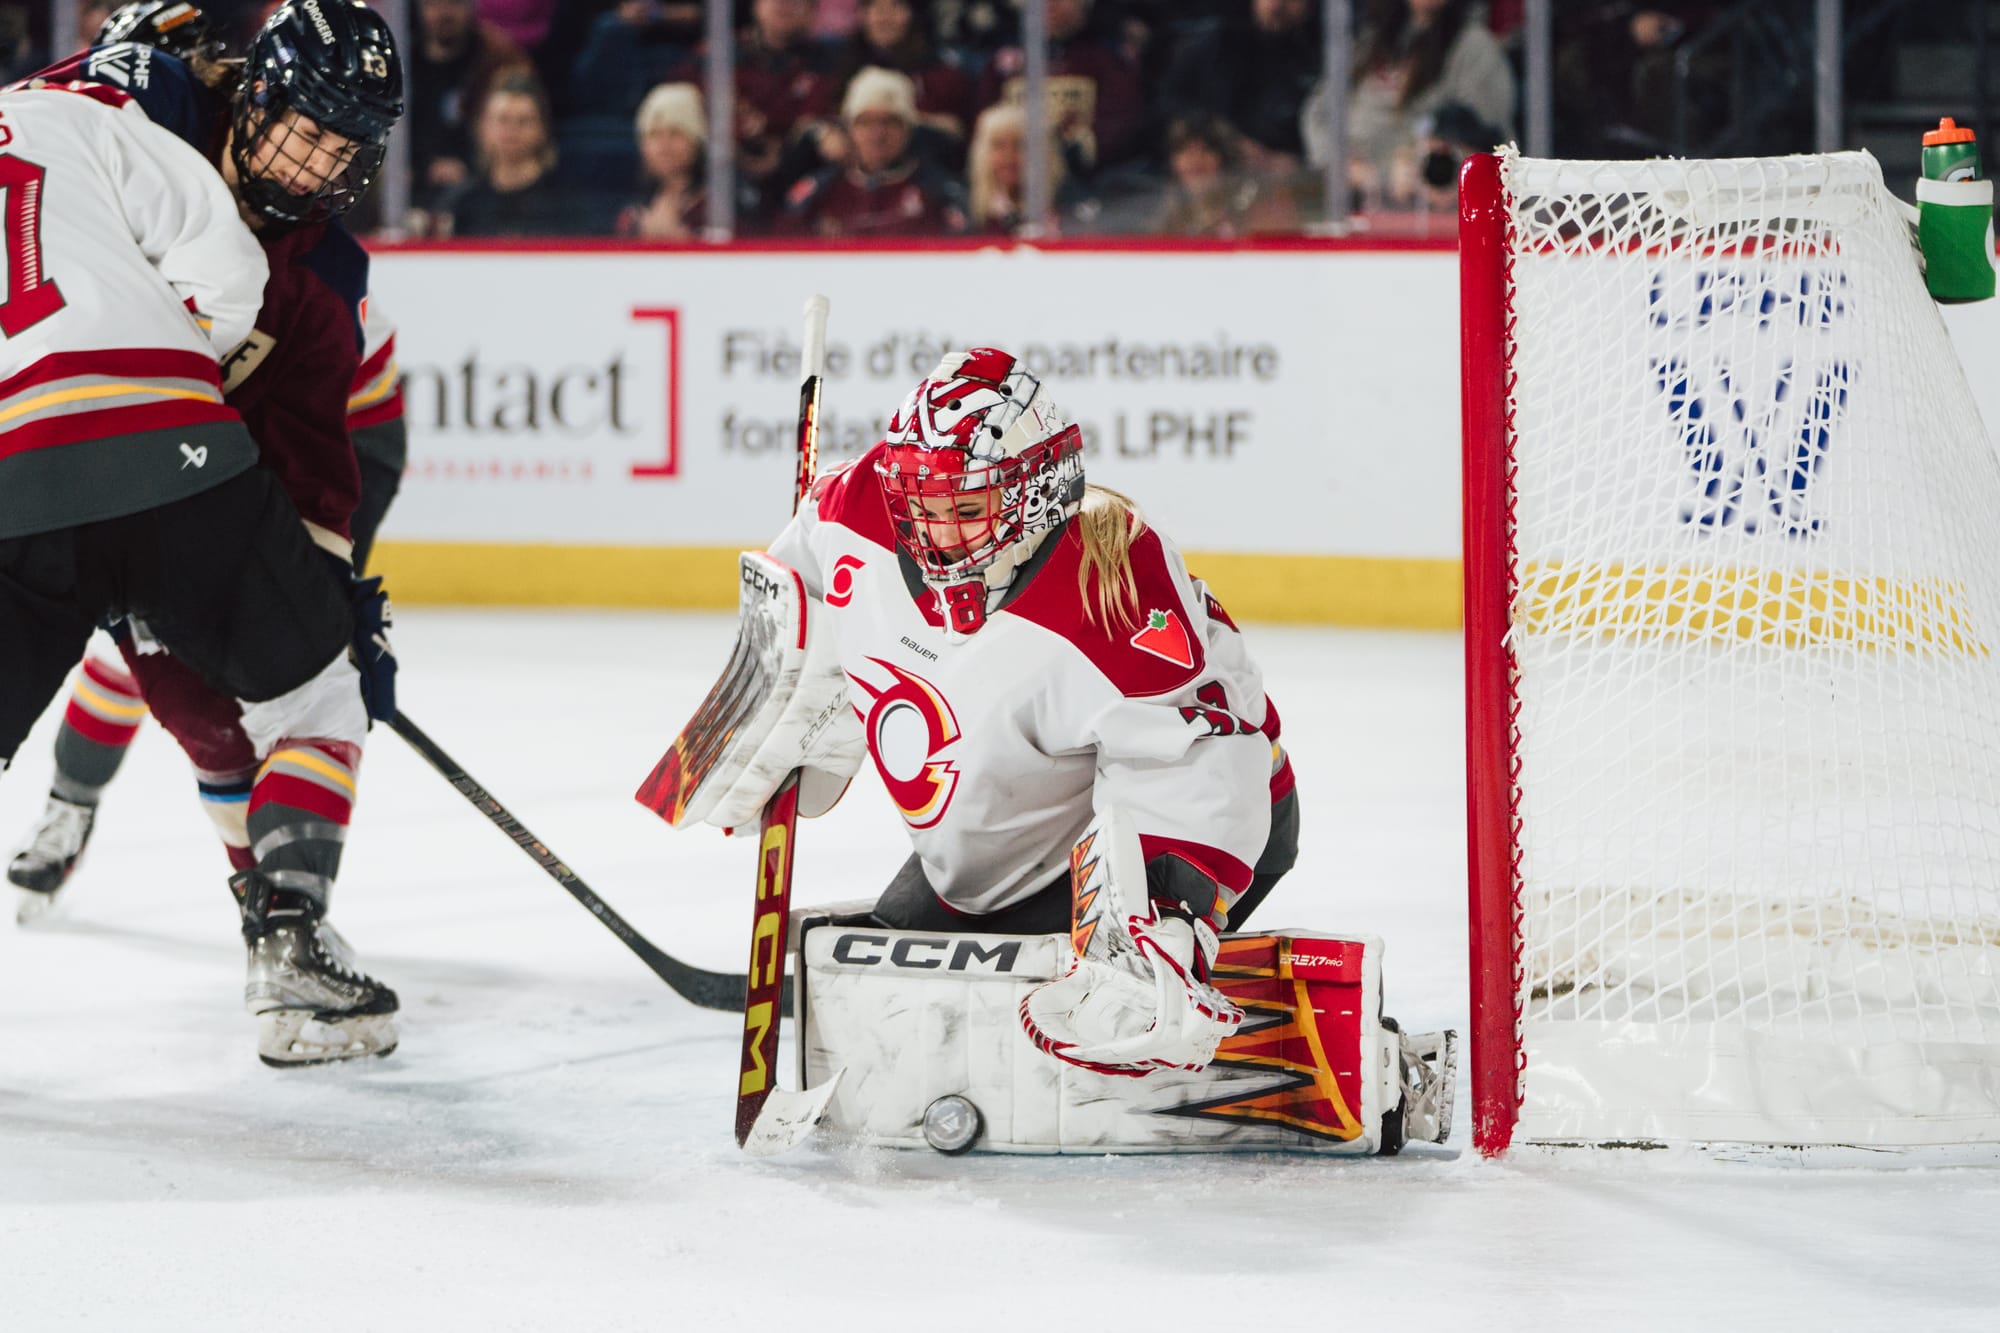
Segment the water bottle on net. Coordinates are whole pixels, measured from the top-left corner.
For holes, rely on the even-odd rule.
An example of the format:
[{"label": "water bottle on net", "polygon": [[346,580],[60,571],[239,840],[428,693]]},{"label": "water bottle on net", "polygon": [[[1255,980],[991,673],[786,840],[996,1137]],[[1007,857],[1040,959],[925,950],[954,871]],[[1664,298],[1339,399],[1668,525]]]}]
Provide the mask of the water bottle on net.
[{"label": "water bottle on net", "polygon": [[1944,117],[1937,128],[1923,135],[1922,176],[1917,183],[1920,245],[1925,258],[1926,284],[1934,299],[1948,304],[1993,298],[1996,289],[1992,230],[1993,182],[1983,177],[1974,131]]}]

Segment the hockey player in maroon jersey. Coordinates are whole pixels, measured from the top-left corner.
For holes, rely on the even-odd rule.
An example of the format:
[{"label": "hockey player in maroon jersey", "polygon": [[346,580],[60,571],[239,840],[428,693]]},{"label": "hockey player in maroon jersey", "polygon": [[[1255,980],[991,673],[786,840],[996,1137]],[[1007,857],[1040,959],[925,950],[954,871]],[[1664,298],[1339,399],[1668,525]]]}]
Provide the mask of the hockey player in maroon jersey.
[{"label": "hockey player in maroon jersey", "polygon": [[[55,774],[43,819],[8,866],[7,879],[24,891],[19,913],[25,921],[44,914],[66,884],[94,830],[101,795],[115,776],[147,710],[144,696],[115,646],[107,643],[87,656],[78,670],[54,746]],[[360,469],[360,503],[352,518],[355,571],[365,571],[373,536],[399,487],[407,450],[400,379],[395,362],[395,330],[379,302],[363,298],[364,356],[350,389],[347,426]],[[220,55],[203,11],[183,0],[138,0],[113,12],[96,35],[94,48],[135,41],[189,61]],[[255,765],[240,728],[227,720],[204,727],[230,739],[247,771],[204,769],[197,760],[196,781],[206,807],[214,812],[234,869],[246,869],[249,862],[242,815]],[[162,85],[170,76],[162,62]]]},{"label": "hockey player in maroon jersey", "polygon": [[[65,888],[93,832],[102,795],[116,776],[146,714],[146,699],[114,642],[96,640],[77,671],[54,745],[55,774],[42,820],[8,865],[7,880],[25,892],[18,913],[24,921],[43,915]],[[407,458],[407,436],[401,380],[395,356],[395,327],[377,298],[363,299],[365,354],[348,400],[348,429],[361,473],[361,500],[352,520],[355,571],[366,571],[375,535],[400,485]],[[234,870],[248,867],[247,842],[238,808],[247,802],[251,773],[212,772],[196,767],[196,784],[207,809],[222,805],[216,821]],[[243,746],[239,728],[224,721],[220,729]]]},{"label": "hockey player in maroon jersey", "polygon": [[[1242,637],[1173,547],[1121,494],[1085,483],[1079,433],[1041,383],[1006,352],[983,348],[947,356],[892,417],[886,439],[853,463],[822,478],[768,558],[795,572],[836,648],[796,686],[817,731],[802,751],[766,765],[768,779],[802,766],[801,811],[826,807],[844,779],[839,727],[853,722],[908,827],[915,851],[873,908],[881,926],[935,931],[1073,933],[1075,970],[1028,996],[1021,1022],[1040,1049],[1080,1067],[1123,1075],[1202,1067],[1242,1014],[1207,982],[1218,931],[1245,919],[1295,861],[1298,818],[1291,766],[1278,742],[1278,719]],[[754,765],[711,821],[739,824],[766,796]],[[1072,856],[1090,890],[1071,902]],[[845,697],[839,726],[819,722]]]},{"label": "hockey player in maroon jersey", "polygon": [[[155,121],[208,148],[262,246],[271,269],[256,327],[225,361],[224,387],[329,565],[352,590],[356,655],[371,712],[384,717],[393,709],[393,660],[381,631],[385,608],[378,582],[355,583],[351,525],[360,488],[347,429],[347,401],[362,368],[361,302],[366,283],[367,255],[333,220],[360,196],[380,164],[388,130],[401,112],[401,67],[385,22],[353,0],[306,0],[281,6],[265,23],[240,68],[198,60],[204,78],[148,46],[95,48],[37,77],[42,86],[129,88]],[[353,802],[364,724],[350,735],[307,739],[259,736],[229,694],[214,688],[196,664],[131,638],[120,647],[140,697],[194,760],[206,806],[229,847],[251,960],[245,999],[260,1019],[259,1054],[269,1064],[293,1064],[385,1053],[395,1045],[395,992],[359,972],[324,916]],[[89,821],[59,808],[60,788],[49,806],[80,846]],[[129,716],[130,700],[100,688],[111,716]]]},{"label": "hockey player in maroon jersey", "polygon": [[27,224],[11,233],[13,288],[1,307],[0,424],[0,767],[12,755],[102,616],[128,616],[241,703],[243,725],[268,746],[339,747],[365,731],[366,717],[348,649],[354,627],[349,599],[311,543],[281,485],[257,463],[258,448],[223,395],[217,355],[248,335],[268,272],[262,251],[239,217],[235,199],[198,153],[142,112],[126,91],[103,83],[0,92],[0,167],[16,177],[10,193]]}]

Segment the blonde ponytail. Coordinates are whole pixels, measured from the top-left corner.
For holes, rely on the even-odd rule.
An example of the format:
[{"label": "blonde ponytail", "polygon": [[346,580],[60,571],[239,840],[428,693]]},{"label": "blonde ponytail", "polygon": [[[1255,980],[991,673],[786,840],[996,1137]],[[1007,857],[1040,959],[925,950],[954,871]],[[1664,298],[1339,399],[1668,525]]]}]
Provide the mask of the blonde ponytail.
[{"label": "blonde ponytail", "polygon": [[[1134,501],[1116,490],[1088,483],[1076,523],[1083,556],[1078,572],[1079,589],[1087,623],[1113,630],[1136,626],[1141,610],[1130,555],[1132,542],[1145,531],[1145,522]],[[1094,600],[1091,587],[1094,573],[1096,586]]]}]

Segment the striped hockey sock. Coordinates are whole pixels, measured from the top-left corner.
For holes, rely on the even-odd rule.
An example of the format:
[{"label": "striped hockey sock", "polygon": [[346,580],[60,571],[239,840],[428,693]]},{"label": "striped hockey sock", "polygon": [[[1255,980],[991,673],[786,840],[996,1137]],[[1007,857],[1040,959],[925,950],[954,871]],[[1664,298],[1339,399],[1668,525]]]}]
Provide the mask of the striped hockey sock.
[{"label": "striped hockey sock", "polygon": [[148,710],[133,678],[122,668],[88,656],[76,678],[55,745],[56,772],[50,794],[75,804],[93,807],[118,770]]},{"label": "striped hockey sock", "polygon": [[277,888],[301,895],[324,911],[337,870],[355,795],[359,748],[349,743],[322,739],[288,740],[282,741],[258,771],[248,800],[247,833],[256,868]]},{"label": "striped hockey sock", "polygon": [[240,871],[253,868],[257,860],[251,850],[247,822],[248,809],[257,774],[257,770],[236,774],[213,773],[197,769],[196,778],[202,806],[223,843],[232,871]]}]

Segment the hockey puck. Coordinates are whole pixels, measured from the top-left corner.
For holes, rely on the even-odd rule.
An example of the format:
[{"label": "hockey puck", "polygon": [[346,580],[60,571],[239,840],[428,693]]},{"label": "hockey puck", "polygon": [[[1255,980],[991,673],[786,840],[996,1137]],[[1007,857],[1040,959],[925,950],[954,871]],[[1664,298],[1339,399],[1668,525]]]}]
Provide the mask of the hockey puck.
[{"label": "hockey puck", "polygon": [[944,1155],[960,1155],[974,1145],[983,1129],[983,1120],[976,1106],[963,1096],[948,1094],[931,1101],[924,1114],[922,1128],[924,1138],[932,1148]]}]

